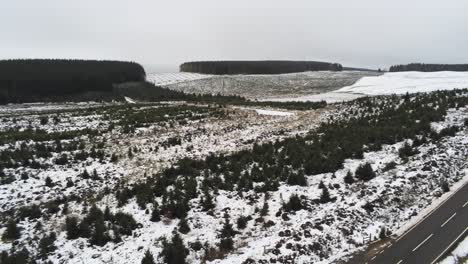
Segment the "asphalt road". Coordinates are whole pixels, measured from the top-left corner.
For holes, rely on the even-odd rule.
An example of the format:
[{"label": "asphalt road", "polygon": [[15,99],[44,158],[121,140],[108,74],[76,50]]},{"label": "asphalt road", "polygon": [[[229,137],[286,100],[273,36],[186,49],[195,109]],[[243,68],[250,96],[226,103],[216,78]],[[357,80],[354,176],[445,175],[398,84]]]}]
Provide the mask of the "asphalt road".
[{"label": "asphalt road", "polygon": [[393,242],[368,261],[369,264],[432,264],[442,260],[443,256],[452,249],[456,242],[468,234],[468,184],[466,184],[447,200],[420,222],[401,236],[392,241]]}]

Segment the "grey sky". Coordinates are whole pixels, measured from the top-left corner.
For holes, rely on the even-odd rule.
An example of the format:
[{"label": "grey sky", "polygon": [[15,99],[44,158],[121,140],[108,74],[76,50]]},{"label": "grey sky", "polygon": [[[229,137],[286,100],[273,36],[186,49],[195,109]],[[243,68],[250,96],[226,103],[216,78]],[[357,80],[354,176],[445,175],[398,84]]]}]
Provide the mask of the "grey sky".
[{"label": "grey sky", "polygon": [[195,60],[257,60],[266,59],[321,60],[341,63],[347,66],[376,67],[387,67],[392,64],[414,62],[453,63],[468,63],[468,0],[426,0],[422,1],[398,0],[387,1],[365,0],[343,0],[339,1],[297,0],[197,0],[175,1],[143,0],[82,0],[78,1],[58,0],[19,0],[5,1],[0,6],[0,58],[73,58],[133,60],[141,63],[151,70],[175,70],[181,62]]}]

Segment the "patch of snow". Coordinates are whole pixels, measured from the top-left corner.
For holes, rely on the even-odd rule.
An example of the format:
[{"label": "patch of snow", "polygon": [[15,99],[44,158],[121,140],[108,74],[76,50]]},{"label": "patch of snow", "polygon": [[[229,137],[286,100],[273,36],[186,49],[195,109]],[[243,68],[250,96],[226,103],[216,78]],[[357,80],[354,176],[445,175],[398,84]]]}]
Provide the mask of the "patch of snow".
[{"label": "patch of snow", "polygon": [[280,116],[291,116],[295,114],[291,112],[279,111],[271,110],[259,109],[254,110],[260,115]]},{"label": "patch of snow", "polygon": [[468,236],[465,237],[465,238],[455,249],[449,256],[439,263],[440,264],[456,264],[460,263],[458,261],[459,258],[463,258],[468,256]]},{"label": "patch of snow", "polygon": [[125,96],[124,98],[127,103],[134,104],[136,103],[132,98],[128,97]]}]

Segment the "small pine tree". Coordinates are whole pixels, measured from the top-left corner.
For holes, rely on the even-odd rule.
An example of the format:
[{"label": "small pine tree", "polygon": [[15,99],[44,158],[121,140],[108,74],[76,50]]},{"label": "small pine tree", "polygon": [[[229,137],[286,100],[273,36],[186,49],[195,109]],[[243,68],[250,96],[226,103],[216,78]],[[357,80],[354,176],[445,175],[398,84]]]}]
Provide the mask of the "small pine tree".
[{"label": "small pine tree", "polygon": [[170,242],[164,239],[162,245],[163,247],[161,252],[160,255],[163,259],[164,263],[169,264],[186,264],[186,258],[189,252],[187,248],[185,246],[182,239],[178,233],[174,232],[173,236]]},{"label": "small pine tree", "polygon": [[319,185],[318,186],[319,189],[323,189],[325,186],[323,182],[324,181],[320,181]]},{"label": "small pine tree", "polygon": [[290,173],[287,179],[287,183],[288,185],[292,185],[307,186],[307,180],[306,180],[304,172],[301,170],[297,173]]},{"label": "small pine tree", "polygon": [[131,148],[129,148],[128,151],[128,158],[132,159],[133,157],[133,153]]},{"label": "small pine tree", "polygon": [[158,205],[159,204],[155,202],[153,206],[153,208],[151,216],[150,221],[155,222],[159,222],[161,220],[161,216],[160,209]]},{"label": "small pine tree", "polygon": [[94,223],[94,229],[91,236],[91,241],[90,239],[91,244],[101,246],[105,245],[110,239],[107,235],[106,232],[106,227],[104,221],[102,217],[99,218],[98,217]]},{"label": "small pine tree", "polygon": [[235,235],[236,234],[230,222],[230,215],[226,212],[224,217],[225,219],[225,223],[224,221],[223,227],[220,232],[220,239],[221,237],[220,244],[220,249],[225,251],[229,251],[233,249],[233,239],[232,239]]},{"label": "small pine tree", "polygon": [[359,166],[356,171],[355,174],[357,178],[364,181],[368,181],[374,178],[376,175],[371,166],[369,163],[365,163],[365,164]]},{"label": "small pine tree", "polygon": [[237,219],[237,227],[238,229],[242,229],[246,228],[248,220],[248,218],[242,215]]},{"label": "small pine tree", "polygon": [[344,182],[347,184],[351,184],[355,182],[355,180],[350,171],[349,170],[344,178]]},{"label": "small pine tree", "polygon": [[183,234],[187,234],[191,230],[186,219],[187,218],[182,218],[179,223],[178,226],[178,230]]},{"label": "small pine tree", "polygon": [[92,179],[95,180],[99,180],[100,179],[96,169],[94,169],[93,172]]},{"label": "small pine tree", "polygon": [[269,211],[269,207],[266,197],[265,198],[262,209],[260,210],[260,214],[261,216],[265,216],[267,215]]},{"label": "small pine tree", "polygon": [[2,237],[5,240],[15,240],[21,237],[21,232],[15,220],[14,219],[10,219],[7,224],[7,228]]},{"label": "small pine tree", "polygon": [[113,217],[112,213],[110,211],[109,205],[108,207],[107,205],[104,211],[104,220],[107,221],[112,221]]},{"label": "small pine tree", "polygon": [[292,194],[290,197],[288,202],[284,205],[284,209],[287,211],[297,211],[303,209],[303,206],[301,198],[296,194]]},{"label": "small pine tree", "polygon": [[331,199],[331,198],[327,187],[325,185],[322,190],[322,193],[320,197],[320,202],[322,203],[326,203],[332,200]]},{"label": "small pine tree", "polygon": [[67,188],[73,187],[74,185],[73,181],[70,179],[68,179],[66,185]]},{"label": "small pine tree", "polygon": [[79,237],[80,235],[80,230],[78,225],[78,221],[76,217],[67,217],[66,220],[66,226],[67,238],[70,239],[75,239]]},{"label": "small pine tree", "polygon": [[56,234],[53,232],[48,235],[44,236],[39,242],[39,254],[42,259],[46,259],[48,254],[55,251],[57,247],[55,245],[56,238]]},{"label": "small pine tree", "polygon": [[53,187],[54,184],[53,183],[50,177],[48,175],[45,180],[45,186],[49,187]]},{"label": "small pine tree", "polygon": [[85,179],[89,179],[90,177],[90,176],[87,170],[85,169],[81,175],[82,178]]},{"label": "small pine tree", "polygon": [[202,199],[201,203],[203,211],[208,211],[214,208],[215,208],[215,203],[214,205],[213,199],[207,187],[204,191],[204,196]]},{"label": "small pine tree", "polygon": [[154,258],[150,251],[149,252],[149,248],[145,253],[145,254],[141,262],[141,264],[155,264]]}]

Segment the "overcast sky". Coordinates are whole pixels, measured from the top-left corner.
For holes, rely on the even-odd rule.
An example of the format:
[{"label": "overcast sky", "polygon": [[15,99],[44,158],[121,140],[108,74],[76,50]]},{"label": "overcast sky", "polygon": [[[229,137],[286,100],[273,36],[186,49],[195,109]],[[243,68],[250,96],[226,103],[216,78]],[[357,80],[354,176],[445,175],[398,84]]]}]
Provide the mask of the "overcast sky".
[{"label": "overcast sky", "polygon": [[415,62],[448,63],[468,63],[468,0],[397,0],[387,1],[365,0],[303,0],[188,0],[184,1],[158,0],[81,0],[77,1],[57,0],[2,0],[0,7],[0,58],[69,58],[130,60],[140,62],[150,71],[175,71],[181,62],[196,60],[262,60],[266,59],[319,60],[341,63],[346,66],[375,67],[387,67],[393,64]]}]

